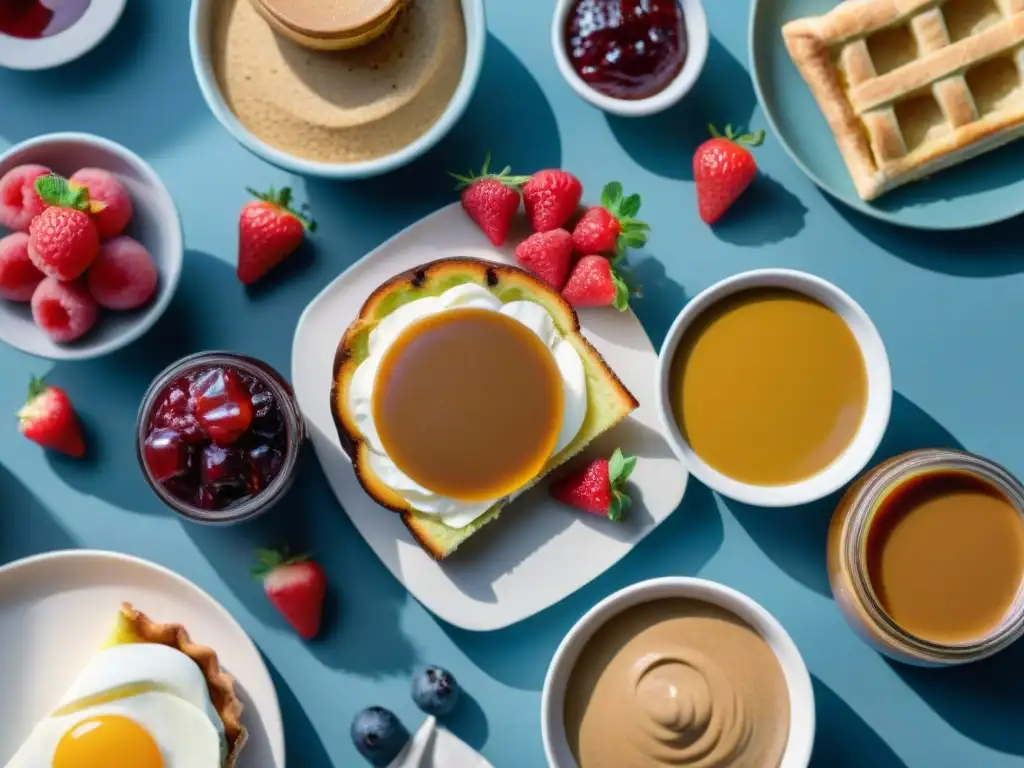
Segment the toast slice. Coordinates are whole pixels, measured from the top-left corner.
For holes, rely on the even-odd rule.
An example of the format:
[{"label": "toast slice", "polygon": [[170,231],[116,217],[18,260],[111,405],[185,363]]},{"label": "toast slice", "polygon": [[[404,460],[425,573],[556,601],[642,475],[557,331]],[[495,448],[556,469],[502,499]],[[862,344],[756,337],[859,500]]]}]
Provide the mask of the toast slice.
[{"label": "toast slice", "polygon": [[485,287],[503,302],[527,300],[540,304],[550,313],[558,330],[575,348],[583,361],[587,382],[587,412],[582,427],[571,443],[548,461],[529,487],[580,452],[596,438],[616,425],[638,406],[638,402],[581,333],[578,317],[572,307],[546,284],[519,268],[471,258],[452,258],[432,262],[398,275],[382,285],[366,300],[358,316],[345,332],[336,353],[331,398],[331,408],[343,447],[352,460],[357,477],[368,494],[381,505],[398,513],[421,546],[437,560],[443,560],[486,524],[497,518],[509,499],[502,499],[465,528],[451,528],[434,516],[416,511],[401,497],[382,483],[369,467],[368,450],[349,410],[349,387],[355,370],[368,356],[369,334],[382,319],[401,305],[422,297],[438,295],[459,284],[472,283]]}]

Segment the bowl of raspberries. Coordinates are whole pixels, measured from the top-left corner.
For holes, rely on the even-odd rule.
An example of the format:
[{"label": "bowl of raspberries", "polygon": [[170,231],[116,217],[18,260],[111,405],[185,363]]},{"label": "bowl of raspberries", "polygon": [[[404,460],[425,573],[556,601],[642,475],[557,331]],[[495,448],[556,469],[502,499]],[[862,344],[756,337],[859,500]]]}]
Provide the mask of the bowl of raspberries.
[{"label": "bowl of raspberries", "polygon": [[32,355],[55,360],[77,360],[99,357],[121,348],[142,336],[164,312],[177,286],[183,262],[183,238],[180,220],[171,196],[154,170],[136,154],[109,140],[88,134],[62,133],[36,137],[13,147],[0,156],[0,339]]}]

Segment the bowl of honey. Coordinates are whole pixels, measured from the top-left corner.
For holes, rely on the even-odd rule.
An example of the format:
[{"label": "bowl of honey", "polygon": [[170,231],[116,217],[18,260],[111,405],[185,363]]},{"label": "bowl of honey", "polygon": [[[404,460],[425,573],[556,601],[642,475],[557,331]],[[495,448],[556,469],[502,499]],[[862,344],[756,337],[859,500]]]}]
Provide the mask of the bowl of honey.
[{"label": "bowl of honey", "polygon": [[750,505],[769,507],[792,506],[816,501],[842,488],[865,467],[877,449],[889,421],[892,393],[890,365],[882,338],[864,309],[840,288],[814,275],[786,269],[766,269],[741,273],[707,288],[686,305],[671,327],[659,356],[657,398],[664,431],[673,450],[699,480],[722,495]]}]

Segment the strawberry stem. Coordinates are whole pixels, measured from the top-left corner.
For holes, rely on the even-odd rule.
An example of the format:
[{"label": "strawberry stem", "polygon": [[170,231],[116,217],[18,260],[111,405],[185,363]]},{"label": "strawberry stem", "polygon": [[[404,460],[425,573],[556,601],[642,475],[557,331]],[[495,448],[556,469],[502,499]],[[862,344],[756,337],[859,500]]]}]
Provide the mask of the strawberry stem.
[{"label": "strawberry stem", "polygon": [[309,204],[304,204],[297,211],[292,205],[292,191],[290,187],[284,187],[278,190],[271,186],[268,192],[260,192],[251,187],[246,187],[246,191],[256,198],[284,210],[298,220],[308,232],[315,232],[318,224],[308,214]]},{"label": "strawberry stem", "polygon": [[34,184],[36,192],[43,201],[54,207],[70,208],[85,212],[90,212],[90,202],[87,187],[72,184],[65,178],[57,174],[52,173],[37,178]]},{"label": "strawberry stem", "polygon": [[290,556],[287,546],[279,550],[259,548],[254,551],[257,559],[257,565],[252,568],[251,575],[257,581],[262,581],[264,577],[278,568],[303,562],[309,560],[309,554]]},{"label": "strawberry stem", "polygon": [[47,387],[43,378],[32,375],[30,379],[27,403],[30,402],[46,391]]},{"label": "strawberry stem", "polygon": [[755,147],[763,145],[765,134],[764,130],[759,130],[755,132],[745,132],[740,129],[736,129],[730,124],[726,125],[724,134],[717,129],[714,125],[708,124],[708,130],[712,137],[728,140],[738,145],[748,147]]},{"label": "strawberry stem", "polygon": [[495,179],[505,186],[517,190],[531,177],[518,175],[511,175],[511,166],[505,166],[499,173],[490,173],[491,154],[487,153],[481,170],[478,175],[471,170],[465,175],[448,172],[457,182],[456,190],[462,190],[483,179]]}]

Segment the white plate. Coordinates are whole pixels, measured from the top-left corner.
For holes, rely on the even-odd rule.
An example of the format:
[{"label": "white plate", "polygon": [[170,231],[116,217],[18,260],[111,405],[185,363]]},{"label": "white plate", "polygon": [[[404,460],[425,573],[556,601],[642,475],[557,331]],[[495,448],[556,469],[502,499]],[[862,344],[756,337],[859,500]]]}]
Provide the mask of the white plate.
[{"label": "white plate", "polygon": [[241,763],[256,768],[285,768],[283,724],[274,685],[255,645],[225,609],[197,586],[168,570],[146,561],[114,553],[79,550],[50,553],[22,560],[0,567],[0,637],[4,646],[0,658],[0,677],[5,693],[0,699],[0,765],[6,764],[36,724],[52,708],[110,633],[119,605],[126,600],[157,621],[182,623],[196,641],[214,648],[226,671],[235,677],[245,708],[243,720],[251,734]]},{"label": "white plate", "polygon": [[339,442],[330,407],[333,360],[340,337],[372,291],[395,274],[443,257],[474,257],[514,265],[513,247],[493,248],[456,203],[429,216],[392,238],[345,271],[312,301],[299,320],[293,344],[292,383],[316,452],[331,486],[357,529],[391,572],[415,598],[448,623],[470,630],[495,630],[523,620],[573,593],[617,562],[680,505],[688,475],[661,434],[655,396],[657,354],[635,314],[606,308],[580,311],[582,331],[641,404],[631,417],[591,446],[583,456],[609,455],[616,445],[640,458],[630,482],[634,505],[621,525],[574,512],[550,500],[543,483],[522,497],[442,563],[437,563],[418,546],[396,515],[380,507],[364,493]]}]

